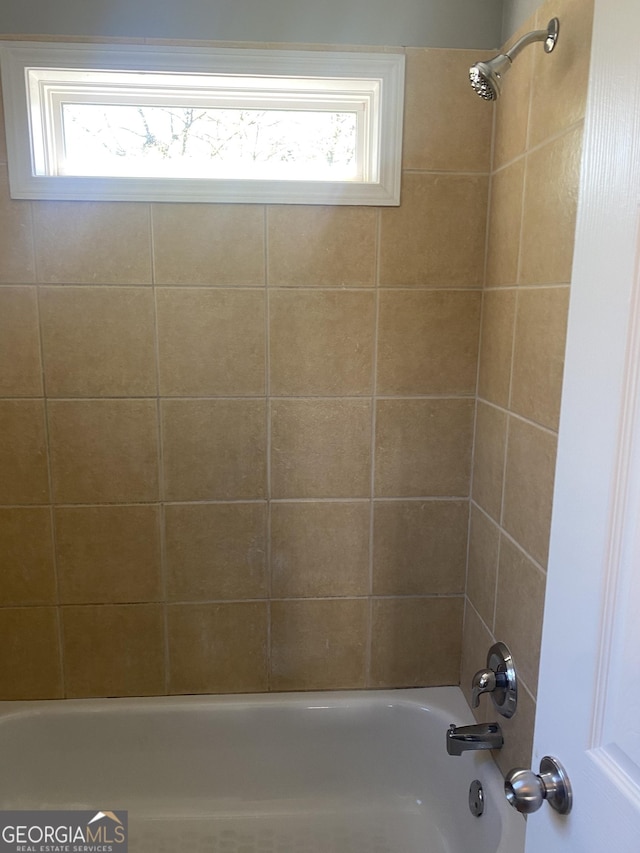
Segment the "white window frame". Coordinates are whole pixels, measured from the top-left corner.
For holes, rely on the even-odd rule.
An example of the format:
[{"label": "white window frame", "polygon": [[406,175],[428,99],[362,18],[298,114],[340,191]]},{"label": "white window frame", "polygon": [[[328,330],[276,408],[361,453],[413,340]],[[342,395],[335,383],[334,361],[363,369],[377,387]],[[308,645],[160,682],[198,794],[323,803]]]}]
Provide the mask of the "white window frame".
[{"label": "white window frame", "polygon": [[[398,205],[400,198],[404,72],[404,55],[400,53],[347,52],[316,50],[278,50],[241,48],[159,47],[146,45],[68,44],[29,42],[0,42],[0,56],[7,141],[10,189],[12,197],[26,199],[156,201],[376,205]],[[97,97],[108,98],[108,92],[100,83],[101,71],[121,72],[123,87],[126,77],[137,82],[137,91],[158,104],[167,93],[161,85],[167,74],[179,74],[188,95],[196,96],[204,80],[214,82],[222,100],[240,97],[244,103],[310,108],[337,109],[341,104],[358,112],[359,150],[363,165],[356,181],[71,176],[60,173],[56,152],[56,138],[60,143],[62,103],[73,98],[81,100],[94,87]],[[80,84],[74,83],[78,69],[86,71]]]}]

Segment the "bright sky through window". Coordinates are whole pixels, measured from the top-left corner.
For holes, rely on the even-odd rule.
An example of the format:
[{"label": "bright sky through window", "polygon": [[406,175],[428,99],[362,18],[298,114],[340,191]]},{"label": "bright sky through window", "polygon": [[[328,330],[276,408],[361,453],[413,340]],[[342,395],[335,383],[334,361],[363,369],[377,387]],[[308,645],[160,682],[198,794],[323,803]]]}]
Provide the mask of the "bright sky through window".
[{"label": "bright sky through window", "polygon": [[357,117],[356,112],[236,109],[205,109],[198,107],[125,106],[102,104],[62,104],[64,155],[59,165],[61,174],[67,175],[236,178],[336,180],[352,181],[362,179],[358,168],[356,143]]}]

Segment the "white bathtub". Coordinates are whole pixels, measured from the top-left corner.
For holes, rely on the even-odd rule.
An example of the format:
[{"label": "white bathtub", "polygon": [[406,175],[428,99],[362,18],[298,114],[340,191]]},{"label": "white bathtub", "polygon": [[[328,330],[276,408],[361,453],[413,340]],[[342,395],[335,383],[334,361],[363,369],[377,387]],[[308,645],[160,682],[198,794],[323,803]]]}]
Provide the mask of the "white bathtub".
[{"label": "white bathtub", "polygon": [[[0,809],[55,809],[128,810],[130,853],[347,853],[520,853],[524,846],[524,821],[506,802],[502,792],[502,778],[487,752],[451,757],[446,754],[445,733],[449,723],[473,722],[459,688],[439,688],[370,692],[152,698],[0,703]],[[474,778],[483,782],[486,804],[483,817],[472,817],[468,807],[468,788]]]}]

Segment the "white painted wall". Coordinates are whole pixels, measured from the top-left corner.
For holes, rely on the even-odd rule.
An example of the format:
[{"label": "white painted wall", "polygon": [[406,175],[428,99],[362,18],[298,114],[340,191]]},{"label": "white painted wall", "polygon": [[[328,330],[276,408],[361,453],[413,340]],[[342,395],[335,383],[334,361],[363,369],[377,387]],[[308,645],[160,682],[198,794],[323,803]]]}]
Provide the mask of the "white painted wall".
[{"label": "white painted wall", "polygon": [[247,41],[343,44],[397,45],[462,48],[496,48],[501,40],[502,12],[503,0],[164,0],[28,0],[0,0],[0,34],[33,34],[214,39]]}]

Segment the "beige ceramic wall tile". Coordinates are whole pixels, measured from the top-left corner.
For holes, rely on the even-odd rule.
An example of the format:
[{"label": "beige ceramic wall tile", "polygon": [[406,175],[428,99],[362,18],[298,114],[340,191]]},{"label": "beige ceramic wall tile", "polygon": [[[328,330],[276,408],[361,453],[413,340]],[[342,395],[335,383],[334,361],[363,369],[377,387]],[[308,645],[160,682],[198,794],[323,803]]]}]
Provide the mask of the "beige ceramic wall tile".
[{"label": "beige ceramic wall tile", "polygon": [[13,397],[38,396],[42,394],[42,384],[37,301],[35,288],[21,286],[0,288],[0,396]]},{"label": "beige ceramic wall tile", "polygon": [[519,293],[516,325],[511,404],[512,411],[557,431],[559,421],[569,298],[569,287],[523,290]]},{"label": "beige ceramic wall tile", "polygon": [[150,289],[114,287],[44,287],[40,294],[40,310],[47,395],[55,397],[149,396],[157,394],[153,295]]},{"label": "beige ceramic wall tile", "polygon": [[60,602],[64,604],[93,604],[150,602],[159,600],[162,596],[160,561],[160,531],[158,506],[142,506],[59,507],[55,509],[56,549]]},{"label": "beige ceramic wall tile", "polygon": [[56,584],[53,553],[53,543],[50,510],[44,507],[25,508],[0,508],[0,606],[48,604],[54,604],[56,600]]},{"label": "beige ceramic wall tile", "polygon": [[528,284],[570,283],[573,256],[583,128],[579,126],[527,156],[521,254],[520,283]]},{"label": "beige ceramic wall tile", "polygon": [[368,497],[370,493],[371,436],[371,402],[366,400],[338,399],[305,399],[289,400],[275,399],[271,405],[271,485],[273,498],[350,498]]},{"label": "beige ceramic wall tile", "polygon": [[375,330],[375,296],[374,292],[336,291],[313,291],[296,289],[290,291],[278,290],[270,292],[270,388],[273,395],[371,395],[373,371],[373,345]]},{"label": "beige ceramic wall tile", "polygon": [[[496,103],[494,138],[493,167],[497,169],[525,152],[527,144],[530,98],[535,47],[530,47],[519,54],[504,78],[500,97]],[[535,16],[531,16],[508,42],[505,48],[510,47],[523,35],[536,29]]]},{"label": "beige ceramic wall tile", "polygon": [[164,653],[164,629],[163,608],[156,604],[135,604],[137,605],[71,606],[62,608],[64,661],[66,697],[70,698],[115,696],[139,696],[165,694]]},{"label": "beige ceramic wall tile", "polygon": [[472,494],[474,501],[496,521],[500,522],[505,458],[507,419],[506,413],[479,401],[476,418]]},{"label": "beige ceramic wall tile", "polygon": [[495,633],[508,646],[514,657],[519,678],[523,680],[534,697],[537,690],[542,625],[546,579],[542,571],[529,560],[525,554],[506,537],[502,535],[500,553],[497,592]]},{"label": "beige ceramic wall tile", "polygon": [[486,284],[491,287],[496,286],[513,285],[517,284],[524,183],[525,161],[523,157],[511,165],[494,174],[491,180],[491,194],[488,235]]},{"label": "beige ceramic wall tile", "polygon": [[264,400],[165,400],[162,404],[163,454],[165,498],[170,501],[247,500],[264,498],[266,493],[266,409]]},{"label": "beige ceramic wall tile", "polygon": [[373,207],[283,205],[268,207],[268,251],[269,255],[268,284],[278,286],[371,286],[375,284],[376,235],[378,212]]},{"label": "beige ceramic wall tile", "polygon": [[482,176],[404,173],[400,207],[384,208],[381,213],[380,283],[385,286],[479,287],[483,281],[488,188],[488,178]]},{"label": "beige ceramic wall tile", "polygon": [[94,401],[51,401],[48,408],[53,488],[58,503],[105,503],[144,502],[158,500],[158,452],[156,402],[151,400],[98,400]]},{"label": "beige ceramic wall tile", "polygon": [[469,537],[469,551],[467,581],[467,595],[473,606],[489,628],[493,628],[500,533],[499,527],[472,503]]},{"label": "beige ceramic wall tile", "polygon": [[50,607],[30,607],[15,609],[0,609],[0,645],[3,651],[0,660],[0,700],[58,699],[63,696],[56,608]]},{"label": "beige ceramic wall tile", "polygon": [[153,204],[152,211],[155,269],[155,281],[160,284],[223,285],[263,285],[265,280],[264,259],[264,208],[258,205],[206,204]]},{"label": "beige ceramic wall tile", "polygon": [[405,95],[405,116],[403,140],[403,167],[407,169],[441,171],[488,172],[493,109],[474,94],[469,84],[468,72],[470,66],[479,60],[489,58],[492,54],[486,51],[475,51],[407,48]]},{"label": "beige ceramic wall tile", "polygon": [[0,445],[0,504],[43,504],[49,502],[49,488],[44,411],[43,402],[38,400],[0,401],[0,434],[2,438]]},{"label": "beige ceramic wall tile", "polygon": [[483,300],[478,387],[478,396],[488,401],[505,408],[509,402],[514,326],[515,320],[516,292],[509,290],[507,291],[484,291]]},{"label": "beige ceramic wall tile", "polygon": [[4,110],[1,87],[0,90],[0,164],[7,164],[7,157],[6,138],[4,116]]},{"label": "beige ceramic wall tile", "polygon": [[466,501],[376,501],[374,505],[373,595],[427,595],[459,593],[464,591],[468,519],[468,505]]},{"label": "beige ceramic wall tile", "polygon": [[364,599],[333,599],[335,600],[273,601],[271,608],[271,688],[276,691],[287,690],[355,689],[365,687],[365,672],[368,617],[368,602]]},{"label": "beige ceramic wall tile", "polygon": [[266,563],[266,505],[262,503],[167,505],[165,509],[165,543],[167,567],[167,596],[170,601],[191,601],[265,598],[267,590]]},{"label": "beige ceramic wall tile", "polygon": [[[473,607],[466,601],[462,642],[462,660],[460,674],[460,686],[470,706],[471,702],[471,692],[473,676],[477,671],[486,667],[487,653],[494,642],[494,638]],[[487,698],[485,696],[479,708],[473,712],[478,721],[486,721],[486,714],[491,712],[486,708]],[[489,706],[493,711],[493,705]]]},{"label": "beige ceramic wall tile", "polygon": [[378,599],[373,601],[372,652],[370,686],[375,688],[396,687],[410,687],[458,684],[459,679],[464,598],[437,597],[433,598]]},{"label": "beige ceramic wall tile", "polygon": [[34,229],[39,282],[55,284],[79,283],[143,285],[151,283],[151,267],[148,204],[124,202],[68,202],[47,201],[34,203]]},{"label": "beige ceramic wall tile", "polygon": [[534,761],[532,757],[533,747],[533,739],[536,710],[536,705],[526,689],[521,689],[518,693],[518,711],[511,719],[500,718],[505,742],[502,749],[493,753],[494,758],[501,772],[505,775],[514,767],[532,767]]},{"label": "beige ceramic wall tile", "polygon": [[530,555],[542,566],[546,566],[548,552],[557,441],[555,436],[540,428],[512,417],[510,420],[504,493],[503,526]]},{"label": "beige ceramic wall tile", "polygon": [[186,288],[159,288],[157,293],[160,385],[161,394],[169,396],[196,396],[223,395],[236,396],[265,394],[265,290]]},{"label": "beige ceramic wall tile", "polygon": [[537,27],[544,30],[552,16],[560,19],[560,31],[556,48],[549,56],[540,50],[535,52],[530,124],[529,131],[529,145],[534,146],[550,136],[563,130],[583,118],[585,114],[594,6],[593,0],[548,0],[537,10]]},{"label": "beige ceramic wall tile", "polygon": [[473,394],[476,384],[481,295],[475,292],[381,291],[379,311],[377,381],[377,393],[394,395],[427,394]]},{"label": "beige ceramic wall tile", "polygon": [[443,496],[467,496],[469,491],[474,401],[463,399],[428,400],[379,400],[377,404],[375,450],[375,495],[381,497]]},{"label": "beige ceramic wall tile", "polygon": [[0,283],[35,283],[35,267],[32,225],[31,202],[10,199],[7,170],[6,166],[0,166]]},{"label": "beige ceramic wall tile", "polygon": [[229,604],[171,605],[168,609],[168,629],[170,674],[169,693],[227,693],[260,692],[267,690],[267,604],[258,602]]},{"label": "beige ceramic wall tile", "polygon": [[368,502],[304,502],[300,503],[273,503],[271,510],[271,549],[272,595],[277,598],[353,596],[367,594],[369,590],[369,558],[370,508]]}]

